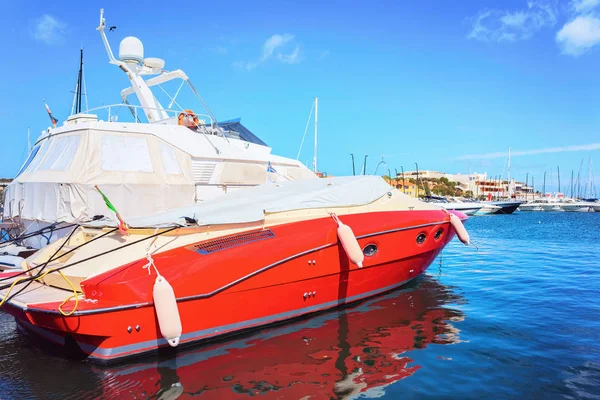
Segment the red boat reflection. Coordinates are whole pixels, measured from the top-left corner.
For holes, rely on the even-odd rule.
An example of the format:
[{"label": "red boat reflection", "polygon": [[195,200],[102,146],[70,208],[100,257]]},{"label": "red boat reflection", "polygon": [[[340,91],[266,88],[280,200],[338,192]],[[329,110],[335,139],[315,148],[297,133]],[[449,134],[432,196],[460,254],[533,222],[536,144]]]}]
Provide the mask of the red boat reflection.
[{"label": "red boat reflection", "polygon": [[408,351],[426,347],[429,343],[444,344],[458,342],[458,331],[449,322],[463,320],[463,314],[457,310],[446,308],[449,303],[456,303],[460,298],[431,278],[423,277],[407,287],[347,308],[322,314],[309,319],[280,327],[268,329],[230,341],[178,352],[176,355],[157,356],[144,362],[109,368],[94,367],[102,377],[104,398],[157,398],[164,399],[187,398],[193,395],[205,399],[221,399],[259,395],[263,398],[325,399],[334,398],[355,398],[362,394],[378,397],[385,392],[385,387],[415,373],[420,367],[412,364]]}]

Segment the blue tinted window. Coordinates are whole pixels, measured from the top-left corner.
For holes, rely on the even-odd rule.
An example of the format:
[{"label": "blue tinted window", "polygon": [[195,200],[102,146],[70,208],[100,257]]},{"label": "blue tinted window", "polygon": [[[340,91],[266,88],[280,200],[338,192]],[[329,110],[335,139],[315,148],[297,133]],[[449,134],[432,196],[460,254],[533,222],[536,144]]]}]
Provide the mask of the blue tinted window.
[{"label": "blue tinted window", "polygon": [[229,137],[239,138],[241,140],[252,143],[260,145],[267,146],[265,142],[264,142],[254,134],[241,124],[239,118],[234,120],[219,122],[218,125],[226,131],[226,135]]}]

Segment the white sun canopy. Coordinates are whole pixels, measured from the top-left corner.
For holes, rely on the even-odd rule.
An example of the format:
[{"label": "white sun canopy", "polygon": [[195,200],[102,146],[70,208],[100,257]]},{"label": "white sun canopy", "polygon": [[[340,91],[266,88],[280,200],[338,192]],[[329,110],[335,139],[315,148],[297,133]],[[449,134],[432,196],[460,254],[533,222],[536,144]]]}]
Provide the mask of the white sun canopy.
[{"label": "white sun canopy", "polygon": [[[392,188],[379,176],[351,176],[322,179],[305,180],[284,182],[276,184],[267,184],[247,189],[221,197],[147,217],[133,218],[126,220],[127,224],[134,228],[167,226],[172,225],[185,225],[185,217],[191,218],[197,221],[198,225],[212,225],[255,222],[263,220],[266,213],[282,212],[303,209],[347,207],[369,204],[387,194]],[[93,226],[103,225],[116,226],[114,222],[106,223],[98,220]]]}]

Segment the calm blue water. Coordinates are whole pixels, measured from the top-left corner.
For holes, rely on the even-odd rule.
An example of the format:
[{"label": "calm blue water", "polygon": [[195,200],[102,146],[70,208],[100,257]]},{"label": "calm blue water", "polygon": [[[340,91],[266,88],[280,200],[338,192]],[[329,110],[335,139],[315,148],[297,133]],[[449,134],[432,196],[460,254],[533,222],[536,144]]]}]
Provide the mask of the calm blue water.
[{"label": "calm blue water", "polygon": [[479,251],[453,241],[423,277],[403,289],[360,303],[353,307],[211,345],[189,349],[174,357],[156,357],[107,368],[57,357],[40,348],[17,329],[12,319],[0,311],[0,399],[53,398],[133,398],[138,399],[211,398],[310,398],[314,399],[375,397],[392,398],[569,398],[600,399],[600,213],[533,213],[472,217],[466,225]]}]

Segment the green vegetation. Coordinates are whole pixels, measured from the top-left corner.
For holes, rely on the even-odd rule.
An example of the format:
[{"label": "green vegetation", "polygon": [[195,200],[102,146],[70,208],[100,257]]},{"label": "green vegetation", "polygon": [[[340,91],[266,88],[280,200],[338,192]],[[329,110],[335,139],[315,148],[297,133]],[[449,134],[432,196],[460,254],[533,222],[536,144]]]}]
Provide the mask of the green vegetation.
[{"label": "green vegetation", "polygon": [[[418,185],[420,189],[425,191],[425,195],[429,196],[429,195],[454,196],[464,196],[469,198],[473,198],[473,192],[468,190],[465,194],[459,187],[458,189],[456,182],[450,181],[446,177],[438,178],[425,178],[419,177],[419,183]],[[395,183],[396,179],[395,177],[390,178],[389,176],[385,175],[382,177],[389,182]],[[408,176],[405,181],[415,184],[417,179]],[[397,181],[402,181],[401,176],[398,176]]]},{"label": "green vegetation", "polygon": [[[463,191],[455,186],[457,186],[456,182],[450,181],[447,178],[444,177],[440,178],[426,178],[422,179],[427,194],[428,188],[434,195],[449,196],[463,196]],[[472,197],[472,191],[471,194]]]}]

